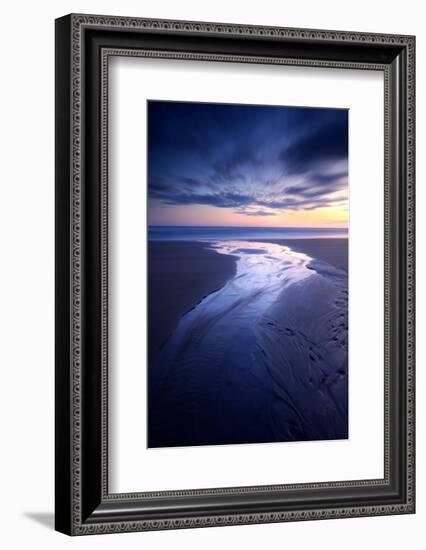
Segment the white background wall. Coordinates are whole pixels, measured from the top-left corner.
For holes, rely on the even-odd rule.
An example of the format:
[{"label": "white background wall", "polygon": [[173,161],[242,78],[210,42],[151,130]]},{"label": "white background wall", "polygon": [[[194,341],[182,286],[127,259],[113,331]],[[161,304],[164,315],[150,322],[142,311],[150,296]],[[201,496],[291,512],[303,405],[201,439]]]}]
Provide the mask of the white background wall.
[{"label": "white background wall", "polygon": [[[426,278],[423,234],[426,229],[422,210],[425,206],[425,163],[422,153],[425,149],[426,41],[425,19],[421,2],[355,0],[347,2],[340,0],[300,0],[296,2],[215,0],[210,2],[191,0],[160,0],[141,2],[126,0],[89,0],[82,2],[59,0],[48,2],[15,2],[3,4],[0,38],[1,42],[0,135],[1,145],[0,216],[1,256],[0,313],[1,333],[0,434],[0,544],[7,549],[32,547],[59,549],[72,546],[76,548],[208,548],[243,546],[249,549],[277,545],[289,548],[348,549],[364,547],[395,549],[412,544],[418,549],[423,538],[426,515],[425,453],[426,377],[422,368],[425,355],[425,286],[419,282]],[[208,529],[90,537],[71,539],[53,531],[53,415],[54,253],[53,168],[54,130],[54,18],[70,12],[80,12],[302,27],[417,34],[417,95],[418,193],[418,336],[418,511],[416,515]]]}]

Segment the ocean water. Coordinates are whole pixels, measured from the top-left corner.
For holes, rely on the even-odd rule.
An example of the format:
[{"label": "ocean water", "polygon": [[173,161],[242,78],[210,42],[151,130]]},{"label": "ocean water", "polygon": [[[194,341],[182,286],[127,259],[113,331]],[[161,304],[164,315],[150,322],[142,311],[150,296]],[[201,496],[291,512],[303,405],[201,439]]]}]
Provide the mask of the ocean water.
[{"label": "ocean water", "polygon": [[253,240],[276,239],[330,238],[348,238],[348,228],[297,228],[235,227],[192,226],[149,226],[148,231],[148,238],[151,240],[185,240],[189,241],[200,240],[212,241],[227,240]]}]

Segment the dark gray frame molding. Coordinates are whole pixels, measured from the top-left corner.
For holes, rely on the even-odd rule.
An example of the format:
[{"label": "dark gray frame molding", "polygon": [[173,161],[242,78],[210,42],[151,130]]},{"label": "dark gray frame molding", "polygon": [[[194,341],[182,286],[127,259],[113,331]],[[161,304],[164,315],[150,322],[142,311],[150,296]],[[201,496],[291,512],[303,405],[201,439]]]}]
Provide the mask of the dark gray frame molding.
[{"label": "dark gray frame molding", "polygon": [[[73,535],[345,517],[414,513],[414,226],[415,38],[404,36],[162,20],[72,14],[56,20],[56,481],[56,530]],[[198,60],[375,70],[384,72],[385,158],[384,204],[385,208],[385,282],[384,479],[339,482],[117,494],[108,493],[108,71],[108,61],[111,56],[123,56]]]}]

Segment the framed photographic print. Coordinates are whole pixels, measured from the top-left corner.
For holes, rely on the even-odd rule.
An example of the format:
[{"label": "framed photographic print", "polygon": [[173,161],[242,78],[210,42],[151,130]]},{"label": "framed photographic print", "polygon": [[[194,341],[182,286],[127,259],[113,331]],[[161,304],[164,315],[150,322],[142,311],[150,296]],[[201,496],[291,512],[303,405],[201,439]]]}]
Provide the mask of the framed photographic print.
[{"label": "framed photographic print", "polygon": [[414,136],[415,129],[414,36],[387,35],[73,14],[56,20],[56,530],[73,535],[412,513],[414,509]]}]

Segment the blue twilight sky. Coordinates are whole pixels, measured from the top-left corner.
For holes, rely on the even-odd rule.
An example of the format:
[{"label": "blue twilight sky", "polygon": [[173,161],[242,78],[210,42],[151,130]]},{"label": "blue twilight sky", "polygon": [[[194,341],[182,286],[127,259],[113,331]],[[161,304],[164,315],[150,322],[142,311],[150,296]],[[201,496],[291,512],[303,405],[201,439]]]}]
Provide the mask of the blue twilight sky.
[{"label": "blue twilight sky", "polygon": [[348,212],[348,111],[343,109],[260,106],[247,105],[148,101],[148,212],[150,225],[205,225],[346,227]]}]

